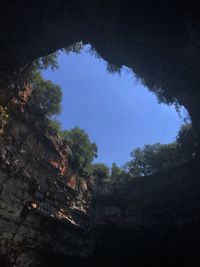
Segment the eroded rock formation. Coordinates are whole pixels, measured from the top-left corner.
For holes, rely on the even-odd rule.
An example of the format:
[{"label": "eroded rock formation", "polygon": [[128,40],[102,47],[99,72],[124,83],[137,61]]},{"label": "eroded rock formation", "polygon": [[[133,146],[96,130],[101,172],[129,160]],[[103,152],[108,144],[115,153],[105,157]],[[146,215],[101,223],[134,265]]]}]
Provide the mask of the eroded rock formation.
[{"label": "eroded rock formation", "polygon": [[45,123],[45,117],[28,102],[30,90],[30,86],[25,86],[18,96],[8,100],[4,94],[3,103],[7,102],[7,120],[2,129],[0,140],[0,227],[1,231],[0,242],[1,263],[5,266],[31,267],[42,266],[95,266],[130,266],[134,264],[140,266],[168,266],[174,264],[186,263],[197,267],[200,261],[198,251],[198,246],[200,238],[198,231],[200,220],[200,200],[199,159],[189,162],[170,171],[153,176],[139,178],[116,187],[104,188],[94,191],[91,185],[90,179],[83,179],[71,170],[68,161],[70,151],[61,138],[54,133]]},{"label": "eroded rock formation", "polygon": [[102,266],[141,266],[198,266],[200,259],[198,251],[200,236],[198,232],[200,221],[199,210],[200,212],[200,182],[199,159],[177,167],[172,170],[153,176],[138,178],[128,183],[121,184],[119,188],[115,188],[111,191],[106,193],[98,194],[93,201],[94,217],[97,223],[96,227],[96,246],[94,251]]},{"label": "eroded rock formation", "polygon": [[[107,194],[94,196],[92,203],[94,220],[88,217],[88,207],[91,197],[88,182],[77,177],[69,168],[67,158],[69,152],[60,139],[44,127],[44,118],[37,119],[42,115],[27,104],[30,88],[24,87],[23,75],[33,60],[81,40],[85,43],[90,43],[105,60],[117,66],[125,65],[133,69],[137,76],[152,90],[162,94],[170,101],[177,100],[179,104],[183,104],[189,111],[198,135],[200,131],[199,86],[200,82],[199,69],[200,56],[199,41],[199,5],[197,1],[192,1],[188,4],[171,1],[100,1],[85,0],[67,1],[63,0],[53,1],[0,1],[0,25],[1,29],[0,44],[0,104],[5,108],[0,134],[0,237],[1,265],[22,266],[85,266],[164,266],[175,265],[199,266],[199,206],[200,201],[198,159],[172,171],[158,176],[139,180]],[[171,260],[176,256],[176,261]]]},{"label": "eroded rock formation", "polygon": [[31,88],[27,87],[20,94],[18,98],[10,99],[7,109],[8,118],[0,137],[0,162],[1,166],[0,173],[0,247],[1,255],[5,255],[14,266],[36,266],[35,257],[35,252],[48,254],[55,253],[70,256],[76,256],[80,257],[86,255],[92,247],[87,245],[91,242],[86,234],[87,230],[90,225],[90,221],[87,211],[90,197],[88,188],[87,179],[77,178],[78,182],[75,181],[76,173],[73,172],[68,165],[68,157],[70,150],[63,144],[63,140],[59,137],[51,132],[44,123],[45,118],[32,109],[26,102],[28,93]]}]

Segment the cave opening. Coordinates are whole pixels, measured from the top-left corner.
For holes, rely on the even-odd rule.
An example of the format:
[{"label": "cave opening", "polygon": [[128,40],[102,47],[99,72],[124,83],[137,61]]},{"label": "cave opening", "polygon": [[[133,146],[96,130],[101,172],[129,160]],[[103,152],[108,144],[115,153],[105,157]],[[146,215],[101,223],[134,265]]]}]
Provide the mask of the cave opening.
[{"label": "cave opening", "polygon": [[[1,105],[0,158],[1,162],[0,175],[1,183],[7,188],[1,192],[1,220],[3,232],[0,252],[6,254],[13,261],[18,260],[18,266],[37,266],[29,263],[28,250],[58,257],[73,255],[80,257],[94,257],[91,266],[124,266],[125,260],[130,259],[131,266],[137,264],[144,266],[178,265],[199,266],[199,205],[200,201],[199,186],[199,158],[193,159],[199,152],[200,121],[199,90],[199,4],[193,1],[189,4],[163,1],[94,1],[43,1],[39,3],[23,1],[15,4],[3,1],[1,7],[1,25],[0,58],[2,62],[0,71],[1,93],[0,99],[2,105],[9,103],[9,109]],[[19,70],[37,58],[47,55],[67,44],[73,43],[80,38],[86,43],[91,43],[102,57],[110,62],[110,71],[117,69],[124,64],[134,70],[138,77],[164,102],[184,105],[189,111],[198,141],[198,151],[195,143],[186,142],[183,150],[188,161],[172,169],[152,175],[147,172],[118,188],[109,192],[100,191],[93,203],[93,215],[91,224],[93,239],[88,241],[88,218],[84,210],[88,208],[87,190],[82,191],[74,187],[75,181],[68,168],[68,155],[71,155],[55,132],[45,128],[48,124],[39,110],[26,105],[30,87],[16,87],[14,98],[10,100],[9,87],[6,83],[13,74],[18,75]],[[25,200],[32,200],[33,196],[37,201],[22,228],[18,223],[19,212],[23,207]],[[30,258],[37,263],[39,257],[35,255]],[[87,189],[87,178],[81,189]],[[51,257],[46,257],[46,261],[51,261]],[[19,88],[21,95],[16,97]],[[69,177],[71,183],[65,183]],[[189,140],[186,134],[184,140]],[[42,119],[38,121],[38,114]],[[44,120],[47,125],[43,125]]]},{"label": "cave opening", "polygon": [[62,98],[61,113],[52,117],[59,121],[63,130],[68,130],[77,126],[85,130],[98,147],[98,157],[94,162],[102,162],[111,167],[114,162],[121,167],[128,159],[131,151],[138,147],[142,147],[147,144],[161,143],[166,144],[174,141],[182,124],[189,121],[187,110],[180,106],[177,110],[174,104],[168,105],[158,102],[156,95],[149,91],[136,76],[131,69],[124,66],[120,69],[115,66],[108,63],[100,57],[90,44],[82,46],[80,52],[73,51],[67,52],[59,51],[58,58],[57,57],[59,68],[56,70],[49,68],[42,71],[42,75],[46,80],[50,80],[61,86],[63,96]]}]

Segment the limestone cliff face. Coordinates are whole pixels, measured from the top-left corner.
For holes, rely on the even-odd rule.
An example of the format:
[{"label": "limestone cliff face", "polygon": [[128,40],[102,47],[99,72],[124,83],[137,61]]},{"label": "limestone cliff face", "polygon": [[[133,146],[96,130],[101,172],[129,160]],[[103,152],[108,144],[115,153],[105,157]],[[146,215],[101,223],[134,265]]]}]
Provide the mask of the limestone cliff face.
[{"label": "limestone cliff face", "polygon": [[168,227],[172,227],[176,226],[182,228],[189,226],[200,221],[200,216],[199,212],[200,208],[200,195],[199,191],[200,183],[200,171],[198,166],[199,162],[199,158],[165,172],[152,176],[140,177],[136,178],[131,181],[122,183],[116,187],[112,186],[109,190],[100,192],[95,196],[93,197],[94,213],[95,220],[97,224],[104,223],[110,223],[120,226],[136,229],[143,227],[150,228],[155,226]]},{"label": "limestone cliff face", "polygon": [[69,148],[63,145],[63,140],[50,131],[50,129],[44,127],[44,118],[38,118],[38,114],[28,106],[26,100],[29,87],[21,93],[19,98],[11,99],[7,107],[8,118],[2,130],[0,137],[0,244],[0,254],[8,257],[13,266],[36,266],[34,254],[36,250],[40,253],[69,255],[81,257],[89,253],[90,247],[86,244],[91,241],[87,238],[83,238],[84,232],[89,226],[90,222],[87,212],[90,196],[87,181],[82,179],[73,172],[68,165]]},{"label": "limestone cliff face", "polygon": [[198,248],[200,240],[199,230],[200,222],[200,180],[199,159],[177,167],[170,171],[153,176],[136,178],[130,182],[126,182],[118,187],[112,187],[110,191],[104,191],[95,196],[93,200],[94,218],[96,242],[94,251],[102,266],[139,266],[198,266],[200,262],[200,257],[198,252]]},{"label": "limestone cliff face", "polygon": [[189,162],[170,171],[153,176],[138,178],[132,181],[111,187],[103,186],[97,190],[91,186],[90,179],[83,179],[71,170],[68,161],[70,151],[61,138],[49,129],[40,111],[32,107],[28,102],[31,88],[26,85],[19,95],[11,98],[9,94],[1,94],[1,105],[5,114],[1,116],[0,147],[0,260],[1,266],[22,267],[34,267],[41,266],[45,267],[66,266],[85,266],[89,267],[112,266],[168,266],[174,264],[187,264],[191,266],[199,266],[200,260],[198,251],[200,239],[198,228],[200,224],[200,180],[199,159]]}]

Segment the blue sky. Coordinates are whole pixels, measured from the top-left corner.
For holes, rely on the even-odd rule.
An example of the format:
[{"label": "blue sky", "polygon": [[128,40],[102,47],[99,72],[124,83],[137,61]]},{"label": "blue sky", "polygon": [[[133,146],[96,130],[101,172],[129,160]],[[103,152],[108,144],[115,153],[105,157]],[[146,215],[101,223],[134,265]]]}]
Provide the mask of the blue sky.
[{"label": "blue sky", "polygon": [[145,144],[152,144],[157,142],[164,143],[168,143],[174,140],[183,121],[178,115],[174,107],[162,104],[158,104],[156,97],[137,81],[131,72],[124,68],[121,74],[110,74],[106,69],[106,62],[88,53],[88,45],[81,54],[70,53],[69,56],[61,51],[58,58],[59,66],[59,70],[54,71],[50,70],[43,72],[43,77],[52,81],[60,85],[63,90],[62,112],[58,117],[62,124],[62,129],[70,129],[76,126],[82,128],[88,133],[91,140],[97,144],[98,148],[98,155],[97,162],[104,162],[110,166],[114,162],[120,166],[130,159],[130,153],[134,148],[143,146]]}]

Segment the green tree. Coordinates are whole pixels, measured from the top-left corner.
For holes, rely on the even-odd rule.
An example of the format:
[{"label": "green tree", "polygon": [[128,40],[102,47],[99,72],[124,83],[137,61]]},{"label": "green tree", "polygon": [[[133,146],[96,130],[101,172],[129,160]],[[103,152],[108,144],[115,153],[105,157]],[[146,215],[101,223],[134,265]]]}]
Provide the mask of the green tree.
[{"label": "green tree", "polygon": [[116,163],[113,163],[111,168],[111,172],[110,177],[111,182],[120,182],[124,181],[127,177],[127,174],[125,170],[119,167],[118,167]]},{"label": "green tree", "polygon": [[109,168],[106,164],[102,163],[95,163],[97,164],[93,164],[92,167],[92,173],[94,177],[100,180],[104,180],[103,179],[105,180],[109,178]]},{"label": "green tree", "polygon": [[60,86],[53,83],[52,81],[44,79],[41,74],[41,71],[50,68],[54,70],[58,69],[59,67],[57,59],[58,55],[57,51],[53,53],[35,60],[28,68],[27,73],[27,79],[31,85],[33,90],[31,99],[30,103],[33,105],[37,106],[46,116],[50,116],[61,113],[60,112],[61,108],[62,92]]},{"label": "green tree", "polygon": [[166,144],[161,144],[157,143],[157,144],[150,145],[146,145],[142,148],[138,148],[132,151],[131,154],[132,160],[127,163],[128,172],[134,177],[138,176],[142,176],[151,175],[161,171],[164,171],[181,163],[181,159],[178,155],[177,151],[177,147],[176,143]]},{"label": "green tree", "polygon": [[45,70],[49,68],[53,70],[55,70],[59,68],[58,60],[57,60],[59,52],[57,51],[55,51],[55,52],[51,54],[40,58],[35,60],[32,65],[32,71],[40,71]]},{"label": "green tree", "polygon": [[79,128],[80,127],[75,127],[74,129],[68,130],[63,131],[63,136],[66,141],[67,145],[68,145],[72,152],[72,154],[70,160],[71,167],[82,175],[84,175],[88,173],[91,164],[95,157],[97,157],[97,147],[95,143],[91,143],[89,139],[88,135],[84,130]]},{"label": "green tree", "polygon": [[31,99],[31,103],[41,109],[41,110],[45,115],[49,116],[57,114],[59,114],[61,109],[62,92],[60,86],[55,84],[48,80],[44,80],[39,72],[34,72],[31,82],[32,87],[33,91]]},{"label": "green tree", "polygon": [[[49,68],[53,70],[55,70],[59,68],[58,59],[59,51],[56,51],[46,56],[41,57],[37,59],[31,64],[29,74],[36,72],[34,71],[38,71],[40,72]],[[71,51],[72,52],[79,54],[83,48],[83,44],[82,41],[80,41],[68,46],[60,50],[64,52],[68,55]],[[31,74],[30,77],[32,77]]]},{"label": "green tree", "polygon": [[[28,66],[28,70],[26,70],[26,78],[31,84],[33,89],[33,93],[32,97],[31,102],[42,110],[45,115],[49,116],[59,114],[61,108],[62,92],[60,86],[55,84],[52,82],[43,78],[40,71],[50,68],[53,70],[59,69],[58,58],[59,51],[55,51],[55,52],[49,55],[36,59],[32,64]],[[80,53],[83,47],[83,42],[77,42],[62,49],[64,52],[69,53],[69,52]],[[55,123],[49,123],[53,126],[55,126]]]},{"label": "green tree", "polygon": [[61,136],[62,136],[63,133],[61,129],[61,124],[57,119],[53,118],[54,119],[49,119],[49,125],[55,132],[56,133]]},{"label": "green tree", "polygon": [[71,52],[73,52],[79,54],[80,54],[82,49],[83,49],[83,42],[81,41],[79,42],[77,42],[62,49],[62,50],[68,54]]},{"label": "green tree", "polygon": [[147,170],[148,168],[147,163],[145,161],[144,154],[144,150],[143,152],[142,148],[135,148],[131,153],[132,160],[126,163],[126,167],[129,174],[130,173],[132,177],[141,176],[147,175],[145,174],[149,172]]},{"label": "green tree", "polygon": [[177,137],[178,150],[182,157],[183,161],[191,160],[191,159],[197,155],[198,149],[198,145],[196,136],[191,124],[189,123],[183,125],[182,126],[179,131]]},{"label": "green tree", "polygon": [[188,124],[183,125],[180,129],[176,138],[176,141],[169,144],[162,144],[158,143],[151,145],[146,145],[142,148],[134,149],[131,153],[131,160],[126,163],[126,168],[128,173],[133,177],[140,176],[144,176],[154,174],[161,171],[165,171],[176,166],[188,161],[192,159],[196,156],[198,152],[198,148],[197,141],[192,125],[188,123]]},{"label": "green tree", "polygon": [[160,171],[164,171],[174,167],[182,163],[182,159],[178,153],[177,147],[177,143],[175,142],[173,142],[169,144],[164,144],[160,145],[156,159],[155,169],[154,173]]}]

